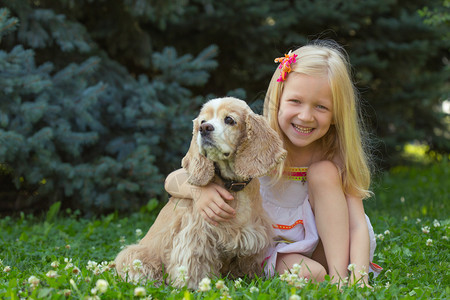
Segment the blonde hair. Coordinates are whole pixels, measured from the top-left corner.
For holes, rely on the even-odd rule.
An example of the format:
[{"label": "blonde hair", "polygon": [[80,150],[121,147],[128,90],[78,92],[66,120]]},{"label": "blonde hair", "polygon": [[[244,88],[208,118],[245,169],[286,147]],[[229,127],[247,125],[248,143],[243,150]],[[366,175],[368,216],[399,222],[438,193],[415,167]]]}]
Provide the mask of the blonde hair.
[{"label": "blonde hair", "polygon": [[[361,134],[362,128],[359,113],[357,92],[352,82],[349,60],[345,51],[336,43],[320,41],[299,48],[292,52],[298,55],[296,62],[291,65],[292,71],[312,76],[327,76],[329,81],[333,99],[333,119],[334,123],[326,134],[321,139],[324,152],[322,159],[337,162],[341,174],[343,191],[347,194],[351,194],[359,197],[366,198],[370,196],[370,177],[369,160],[364,148]],[[280,75],[280,69],[277,68],[272,77],[264,102],[264,114],[270,125],[282,138],[286,147],[286,137],[278,125],[278,113],[280,101],[284,86],[284,82],[276,82]],[[292,164],[289,152],[284,164],[278,167],[275,179],[279,180],[284,169]]]}]

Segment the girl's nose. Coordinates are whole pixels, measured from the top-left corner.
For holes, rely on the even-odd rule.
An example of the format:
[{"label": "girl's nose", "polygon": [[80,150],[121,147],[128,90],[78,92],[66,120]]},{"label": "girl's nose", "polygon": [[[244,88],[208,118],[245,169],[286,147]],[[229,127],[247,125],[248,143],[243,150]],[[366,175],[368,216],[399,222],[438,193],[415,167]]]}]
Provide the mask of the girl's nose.
[{"label": "girl's nose", "polygon": [[299,112],[297,116],[299,119],[306,122],[313,121],[313,114],[310,108],[305,108],[300,111]]}]

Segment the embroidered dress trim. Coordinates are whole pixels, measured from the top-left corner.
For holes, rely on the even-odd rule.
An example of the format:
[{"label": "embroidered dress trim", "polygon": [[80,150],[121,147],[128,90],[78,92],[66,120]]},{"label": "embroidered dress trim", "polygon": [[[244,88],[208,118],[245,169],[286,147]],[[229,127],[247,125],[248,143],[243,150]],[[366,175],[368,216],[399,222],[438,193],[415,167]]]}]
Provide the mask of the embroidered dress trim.
[{"label": "embroidered dress trim", "polygon": [[303,220],[297,220],[296,222],[291,225],[287,225],[275,224],[272,225],[273,228],[283,230],[289,230],[293,228],[297,225],[299,224],[303,224]]},{"label": "embroidered dress trim", "polygon": [[290,167],[285,171],[284,170],[283,175],[289,180],[299,181],[306,182],[307,170],[309,169],[305,167],[300,168],[298,167]]},{"label": "embroidered dress trim", "polygon": [[274,237],[274,242],[277,244],[282,243],[287,244],[291,244],[295,242],[296,241],[289,240],[285,238],[278,236],[275,239]]}]

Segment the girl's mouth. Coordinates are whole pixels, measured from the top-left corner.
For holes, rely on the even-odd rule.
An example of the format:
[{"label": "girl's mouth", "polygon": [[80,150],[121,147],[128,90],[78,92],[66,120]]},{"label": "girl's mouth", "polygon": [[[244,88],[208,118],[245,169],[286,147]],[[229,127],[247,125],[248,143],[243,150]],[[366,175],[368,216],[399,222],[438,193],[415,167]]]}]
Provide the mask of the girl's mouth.
[{"label": "girl's mouth", "polygon": [[304,134],[310,134],[314,129],[315,128],[304,127],[294,124],[292,124],[292,125],[297,132]]}]

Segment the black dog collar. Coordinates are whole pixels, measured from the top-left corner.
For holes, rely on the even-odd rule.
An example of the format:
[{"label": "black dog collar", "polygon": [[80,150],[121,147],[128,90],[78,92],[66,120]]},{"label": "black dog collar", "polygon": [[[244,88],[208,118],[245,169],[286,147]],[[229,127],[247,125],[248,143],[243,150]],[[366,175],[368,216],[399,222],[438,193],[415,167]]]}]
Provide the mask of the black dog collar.
[{"label": "black dog collar", "polygon": [[215,174],[223,181],[224,185],[225,188],[230,191],[237,192],[241,191],[242,190],[251,182],[252,178],[249,179],[245,181],[237,181],[223,178],[217,165],[215,165]]}]

